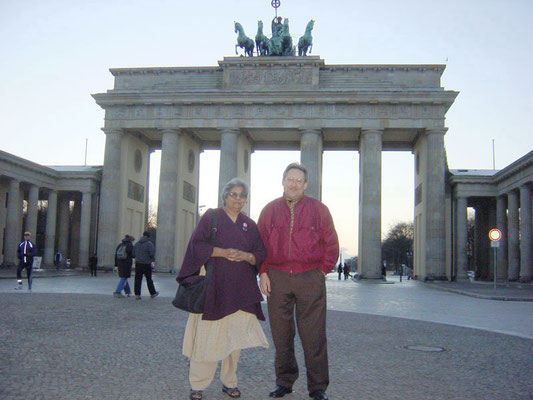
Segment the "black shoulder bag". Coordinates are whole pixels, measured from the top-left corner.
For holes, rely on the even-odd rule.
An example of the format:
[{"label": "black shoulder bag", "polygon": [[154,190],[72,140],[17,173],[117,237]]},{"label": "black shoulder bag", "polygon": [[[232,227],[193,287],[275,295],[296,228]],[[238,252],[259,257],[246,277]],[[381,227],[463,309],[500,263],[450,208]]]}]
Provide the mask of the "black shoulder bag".
[{"label": "black shoulder bag", "polygon": [[[175,297],[172,303],[175,307],[188,312],[200,314],[204,312],[205,301],[208,283],[211,278],[213,269],[214,259],[210,258],[205,265],[206,272],[206,276],[200,276],[192,283],[183,282],[179,284]],[[209,241],[214,244],[217,230],[218,210],[215,209],[213,217],[211,233]]]}]

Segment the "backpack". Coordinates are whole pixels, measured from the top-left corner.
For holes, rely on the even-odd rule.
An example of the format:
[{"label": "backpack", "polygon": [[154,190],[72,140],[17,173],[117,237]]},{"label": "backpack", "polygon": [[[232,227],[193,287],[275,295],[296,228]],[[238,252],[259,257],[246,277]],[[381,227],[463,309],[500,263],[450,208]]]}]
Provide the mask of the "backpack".
[{"label": "backpack", "polygon": [[123,243],[121,243],[118,248],[116,252],[116,256],[118,260],[125,260],[128,258],[127,251],[127,246]]}]

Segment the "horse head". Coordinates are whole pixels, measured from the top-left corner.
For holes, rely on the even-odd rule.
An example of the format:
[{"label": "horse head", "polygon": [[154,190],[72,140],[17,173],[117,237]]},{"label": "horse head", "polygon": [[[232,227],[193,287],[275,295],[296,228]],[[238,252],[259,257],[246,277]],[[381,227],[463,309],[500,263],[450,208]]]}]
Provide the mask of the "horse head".
[{"label": "horse head", "polygon": [[314,20],[310,20],[308,24],[307,23],[306,32],[311,32],[311,30],[312,30],[314,26],[314,22],[315,22]]},{"label": "horse head", "polygon": [[258,33],[259,31],[262,32],[263,30],[263,24],[262,20],[258,20]]},{"label": "horse head", "polygon": [[240,33],[242,31],[242,27],[240,23],[236,22],[234,23],[235,29],[235,33]]}]

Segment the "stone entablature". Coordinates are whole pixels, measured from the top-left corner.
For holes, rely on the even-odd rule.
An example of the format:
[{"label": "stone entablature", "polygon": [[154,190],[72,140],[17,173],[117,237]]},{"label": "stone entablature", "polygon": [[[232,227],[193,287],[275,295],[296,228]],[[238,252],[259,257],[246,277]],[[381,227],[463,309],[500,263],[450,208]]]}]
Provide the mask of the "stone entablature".
[{"label": "stone entablature", "polygon": [[40,187],[52,190],[86,191],[97,192],[99,183],[101,179],[102,167],[100,166],[88,167],[70,166],[44,166],[2,151],[0,151],[0,176],[13,179]]},{"label": "stone entablature", "polygon": [[114,89],[103,93],[93,95],[97,103],[106,110],[105,129],[117,129],[143,136],[152,147],[160,148],[163,129],[177,129],[190,134],[201,142],[204,149],[220,149],[220,129],[237,129],[250,136],[254,149],[298,149],[301,129],[320,129],[323,136],[324,149],[358,149],[360,131],[367,129],[383,129],[383,150],[411,150],[421,131],[443,128],[446,113],[458,93],[445,90],[440,86],[440,78],[444,70],[444,65],[327,65],[317,56],[304,57],[253,58],[225,57],[218,67],[124,68],[111,70],[116,79]]},{"label": "stone entablature", "polygon": [[470,197],[480,196],[485,197],[496,197],[517,189],[526,184],[533,182],[533,150],[505,168],[497,171],[491,170],[449,170],[453,174],[449,179],[449,184],[455,187],[455,192],[457,196]]},{"label": "stone entablature", "polygon": [[259,58],[249,59],[238,57],[225,57],[223,61],[219,61],[219,67],[169,67],[147,68],[121,68],[109,69],[115,78],[114,91],[143,90],[192,90],[207,91],[230,90],[273,91],[316,90],[339,90],[346,91],[403,88],[444,91],[439,81],[446,66],[437,64],[419,65],[328,65],[318,56],[309,56],[304,58],[298,57]]}]

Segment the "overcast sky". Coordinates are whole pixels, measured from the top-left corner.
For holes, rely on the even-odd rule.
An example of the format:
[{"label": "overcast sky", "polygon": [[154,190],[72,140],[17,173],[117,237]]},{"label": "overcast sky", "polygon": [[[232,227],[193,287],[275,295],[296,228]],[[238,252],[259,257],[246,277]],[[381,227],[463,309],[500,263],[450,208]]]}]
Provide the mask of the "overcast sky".
[{"label": "overcast sky", "polygon": [[[45,165],[78,165],[84,163],[85,142],[88,138],[88,165],[98,165],[103,163],[105,136],[102,131],[104,112],[89,95],[113,88],[113,79],[108,70],[115,67],[213,66],[225,56],[234,56],[235,35],[233,21],[240,21],[249,37],[255,36],[257,20],[270,21],[275,14],[269,0],[182,1],[46,0],[0,0],[0,77],[0,133],[2,150]],[[282,0],[278,15],[289,18],[293,40],[303,33],[308,20],[315,19],[312,55],[318,55],[329,64],[446,64],[441,86],[461,92],[447,114],[446,149],[450,168],[493,169],[492,140],[496,140],[496,169],[504,167],[533,149],[533,1],[527,0],[371,1]],[[357,152],[326,152],[324,156],[323,200],[332,211],[345,255],[355,255],[357,250],[358,158]],[[413,220],[413,158],[410,152],[383,153],[383,234],[395,222]],[[299,160],[298,152],[255,152],[252,157],[252,217],[257,218],[262,207],[281,192],[280,178],[284,165]],[[216,206],[218,152],[210,151],[201,155],[200,205]],[[265,22],[265,32],[270,35],[269,23]],[[158,189],[152,181],[151,189]]]}]

